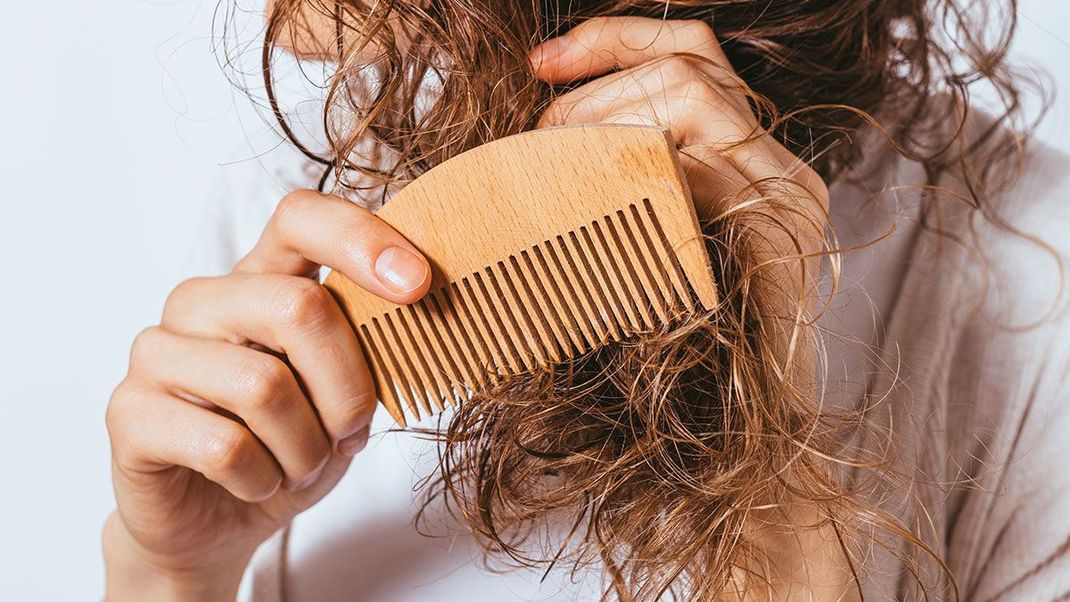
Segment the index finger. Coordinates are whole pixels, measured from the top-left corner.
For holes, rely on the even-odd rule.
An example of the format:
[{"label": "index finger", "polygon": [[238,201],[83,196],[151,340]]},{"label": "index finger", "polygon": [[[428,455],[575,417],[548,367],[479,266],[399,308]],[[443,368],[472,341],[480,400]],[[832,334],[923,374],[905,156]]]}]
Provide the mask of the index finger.
[{"label": "index finger", "polygon": [[687,53],[706,59],[724,71],[718,83],[738,82],[714,32],[710,26],[699,20],[669,20],[630,16],[594,17],[581,23],[563,35],[546,41],[532,50],[530,60],[539,78],[550,83],[566,83],[640,65],[657,58],[677,53]]}]

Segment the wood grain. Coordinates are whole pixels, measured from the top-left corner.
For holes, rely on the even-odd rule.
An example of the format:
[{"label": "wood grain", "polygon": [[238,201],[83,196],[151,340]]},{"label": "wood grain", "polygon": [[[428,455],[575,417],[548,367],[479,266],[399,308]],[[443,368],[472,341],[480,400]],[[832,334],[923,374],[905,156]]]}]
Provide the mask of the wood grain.
[{"label": "wood grain", "polygon": [[644,126],[590,125],[540,129],[500,139],[453,157],[412,181],[376,213],[418,247],[432,263],[432,288],[423,300],[401,307],[366,292],[337,272],[329,274],[325,283],[339,301],[369,360],[381,401],[401,427],[407,424],[405,408],[415,420],[442,410],[445,404],[458,402],[502,377],[565,359],[633,333],[649,330],[698,304],[710,310],[718,301],[710,262],[672,138],[666,130]]}]

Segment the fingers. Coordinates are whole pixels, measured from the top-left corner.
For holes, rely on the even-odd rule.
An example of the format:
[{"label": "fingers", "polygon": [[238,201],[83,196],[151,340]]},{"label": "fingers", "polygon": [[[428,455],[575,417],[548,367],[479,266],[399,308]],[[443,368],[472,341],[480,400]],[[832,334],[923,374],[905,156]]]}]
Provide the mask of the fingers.
[{"label": "fingers", "polygon": [[633,69],[600,79],[555,100],[540,117],[538,127],[592,123],[613,123],[657,126],[667,128],[680,147],[690,147],[693,152],[711,157],[724,155],[753,182],[774,173],[783,175],[779,162],[780,155],[767,146],[776,144],[758,127],[753,117],[739,112],[717,88],[708,84],[694,66],[685,61],[670,60]]},{"label": "fingers", "polygon": [[311,191],[296,191],[283,199],[254,249],[238,263],[234,271],[245,273],[272,273],[309,276],[317,274],[320,264],[335,268],[363,288],[385,299],[399,304],[410,303],[420,298],[430,285],[431,275],[429,264],[420,252],[406,239],[372,213],[344,199]]},{"label": "fingers", "polygon": [[[706,139],[712,135],[725,139],[724,143],[734,142],[760,131],[752,115],[741,114],[718,88],[710,84],[701,69],[685,58],[670,57],[598,79],[555,99],[540,116],[538,127],[598,122],[606,119],[609,115],[630,111],[641,114],[672,130],[678,142],[687,144],[698,135]],[[727,127],[713,127],[710,121],[719,119],[728,120]]]},{"label": "fingers", "polygon": [[196,337],[218,339],[242,344],[253,342],[286,356],[306,391],[333,446],[342,454],[348,438],[359,436],[360,431],[370,423],[376,400],[375,388],[365,359],[351,328],[337,304],[326,289],[314,281],[306,278],[278,275],[234,274],[226,277],[193,279],[185,282],[175,289],[167,301],[161,326],[172,332]]},{"label": "fingers", "polygon": [[190,468],[223,487],[237,498],[250,503],[260,502],[273,496],[282,483],[283,473],[261,442],[241,424],[202,407],[182,401],[159,391],[140,387],[125,380],[116,391],[108,408],[107,425],[113,445],[113,457],[118,466],[128,471],[151,472],[177,466]]},{"label": "fingers", "polygon": [[313,410],[290,369],[283,361],[269,354],[221,341],[189,337],[170,333],[160,328],[150,328],[139,335],[133,348],[130,377],[193,402],[203,400],[238,416],[268,449],[286,475],[283,486],[290,490],[303,489],[317,480],[331,453],[331,446]]},{"label": "fingers", "polygon": [[539,77],[550,83],[564,83],[605,74],[611,71],[637,66],[657,58],[677,53],[693,54],[725,68],[720,71],[731,81],[731,69],[714,32],[705,22],[697,20],[668,20],[631,16],[625,17],[598,17],[582,22],[565,34],[544,42],[531,52],[531,62]]},{"label": "fingers", "polygon": [[770,180],[793,180],[820,198],[827,198],[823,183],[805,162],[793,155],[761,129],[749,107],[744,107],[712,79],[702,66],[685,57],[671,56],[600,78],[555,99],[539,118],[538,127],[592,123],[622,123],[659,126],[668,129],[679,145],[686,148],[698,159],[706,158],[717,164],[727,161],[752,184]]},{"label": "fingers", "polygon": [[[538,127],[598,122],[647,123],[669,128],[682,146],[706,146],[713,151],[727,150],[731,161],[752,183],[770,178],[791,179],[820,198],[828,197],[822,181],[809,167],[762,131],[743,91],[746,87],[731,67],[710,25],[701,20],[668,20],[639,17],[598,17],[581,23],[564,35],[548,41],[532,50],[531,61],[538,77],[554,84],[616,72],[586,84],[555,100],[540,118]],[[631,107],[641,101],[647,106]],[[621,113],[631,110],[633,118]]]}]

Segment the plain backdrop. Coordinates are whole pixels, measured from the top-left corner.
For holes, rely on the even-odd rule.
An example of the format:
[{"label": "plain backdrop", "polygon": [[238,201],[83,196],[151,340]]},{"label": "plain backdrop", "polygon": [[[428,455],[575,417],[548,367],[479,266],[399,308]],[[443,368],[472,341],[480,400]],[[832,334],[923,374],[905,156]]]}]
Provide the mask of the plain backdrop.
[{"label": "plain backdrop", "polygon": [[[103,414],[110,392],[125,372],[128,345],[139,329],[156,322],[166,293],[183,277],[190,236],[222,164],[248,159],[271,143],[270,129],[224,76],[213,48],[216,0],[105,1],[6,1],[0,28],[0,355],[0,600],[99,600],[103,581],[99,542],[100,525],[113,505]],[[1070,6],[1062,0],[1022,0],[1016,55],[1043,67],[1063,91],[1040,132],[1047,141],[1066,148],[1070,125]]]}]

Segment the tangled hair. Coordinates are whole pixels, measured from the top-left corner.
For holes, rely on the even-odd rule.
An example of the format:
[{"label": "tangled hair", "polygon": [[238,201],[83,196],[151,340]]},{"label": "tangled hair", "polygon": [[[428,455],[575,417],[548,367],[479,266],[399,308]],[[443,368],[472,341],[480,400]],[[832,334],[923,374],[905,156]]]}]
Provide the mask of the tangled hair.
[{"label": "tangled hair", "polygon": [[[866,484],[843,476],[844,467],[863,468],[885,480],[884,450],[850,450],[842,443],[851,432],[864,427],[863,412],[822,409],[817,384],[821,346],[814,322],[818,309],[801,302],[797,286],[785,286],[777,271],[794,264],[806,288],[813,286],[813,257],[792,256],[770,261],[761,252],[769,231],[806,191],[772,180],[735,194],[745,201],[703,223],[722,298],[717,309],[684,315],[659,331],[637,334],[569,361],[509,379],[458,407],[443,428],[428,432],[441,440],[439,470],[426,488],[428,501],[439,499],[469,526],[492,557],[524,566],[600,566],[608,577],[605,595],[638,602],[671,597],[703,601],[755,594],[774,597],[776,562],[768,540],[809,531],[835,534],[860,595],[866,542],[885,542],[876,532],[913,544],[904,562],[926,597],[958,597],[953,578],[931,581],[921,568],[924,558],[948,569],[918,535],[865,499]],[[850,136],[865,124],[880,131],[898,152],[924,165],[930,185],[957,166],[977,208],[995,186],[996,162],[1007,156],[1004,135],[1018,148],[1022,94],[1005,61],[1015,18],[1015,3],[963,7],[958,0],[575,0],[570,2],[481,0],[276,0],[269,15],[262,67],[271,106],[284,132],[310,160],[323,166],[321,187],[380,203],[396,187],[466,149],[531,128],[550,100],[578,84],[553,87],[535,79],[526,58],[530,47],[591,17],[623,15],[702,20],[712,27],[744,84],[763,129],[831,182],[862,157]],[[330,66],[323,124],[327,150],[318,152],[296,136],[275,96],[274,65],[278,45]],[[964,135],[969,86],[986,81],[1001,105],[989,127],[968,141]],[[992,40],[985,34],[1001,16],[1008,21]],[[428,86],[437,93],[430,101],[419,92]],[[835,257],[831,239],[824,255]]]}]

